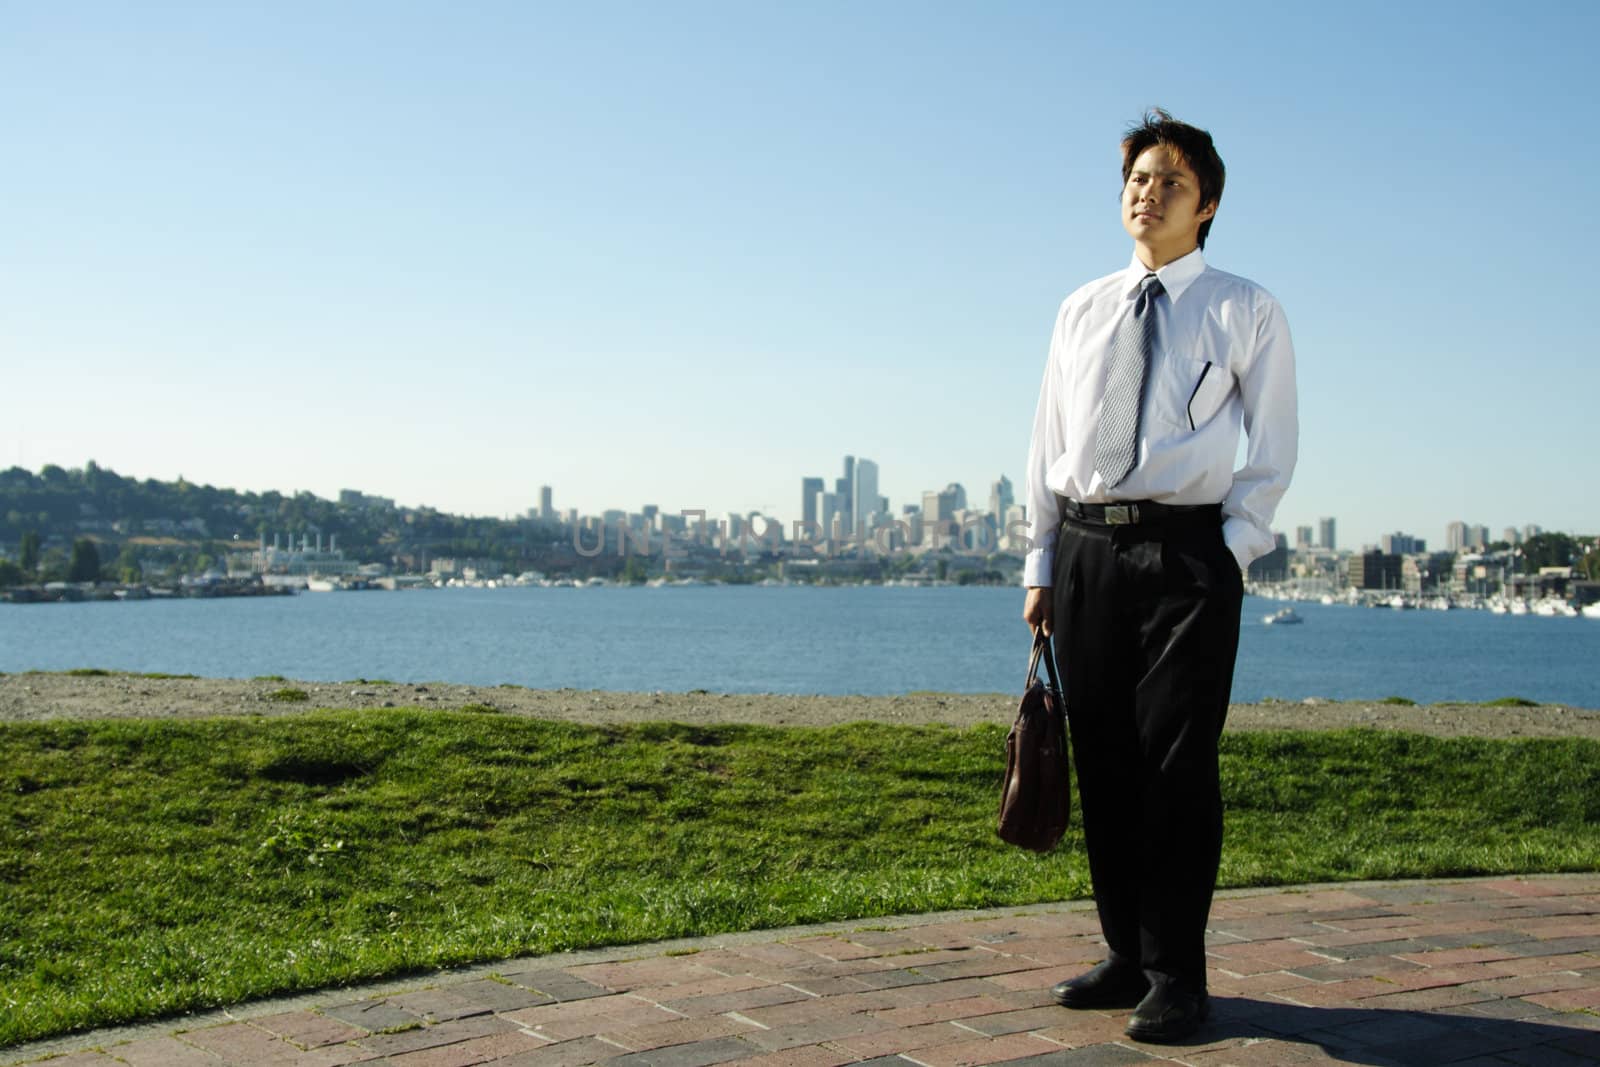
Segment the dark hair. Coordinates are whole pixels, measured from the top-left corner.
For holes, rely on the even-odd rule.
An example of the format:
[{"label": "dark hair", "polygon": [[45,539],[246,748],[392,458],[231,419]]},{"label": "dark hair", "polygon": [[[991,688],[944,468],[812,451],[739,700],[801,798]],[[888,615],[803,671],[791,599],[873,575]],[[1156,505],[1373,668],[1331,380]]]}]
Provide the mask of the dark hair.
[{"label": "dark hair", "polygon": [[[1122,172],[1123,185],[1127,183],[1134,163],[1145,150],[1157,144],[1175,151],[1195,174],[1198,181],[1200,206],[1219,204],[1225,181],[1225,168],[1208,131],[1175,120],[1163,109],[1153,108],[1147,111],[1140,122],[1128,128],[1121,143],[1123,155]],[[1208,218],[1198,229],[1198,245],[1203,248],[1213,220]]]}]

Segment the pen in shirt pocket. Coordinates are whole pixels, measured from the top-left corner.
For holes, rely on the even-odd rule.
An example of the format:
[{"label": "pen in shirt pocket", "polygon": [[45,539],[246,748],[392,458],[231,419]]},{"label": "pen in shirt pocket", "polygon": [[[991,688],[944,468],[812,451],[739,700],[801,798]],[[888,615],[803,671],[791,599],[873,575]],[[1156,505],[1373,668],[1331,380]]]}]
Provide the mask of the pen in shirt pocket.
[{"label": "pen in shirt pocket", "polygon": [[1197,428],[1193,417],[1192,406],[1193,402],[1204,382],[1213,364],[1209,360],[1204,363],[1202,370],[1186,404],[1186,413],[1192,431]]}]

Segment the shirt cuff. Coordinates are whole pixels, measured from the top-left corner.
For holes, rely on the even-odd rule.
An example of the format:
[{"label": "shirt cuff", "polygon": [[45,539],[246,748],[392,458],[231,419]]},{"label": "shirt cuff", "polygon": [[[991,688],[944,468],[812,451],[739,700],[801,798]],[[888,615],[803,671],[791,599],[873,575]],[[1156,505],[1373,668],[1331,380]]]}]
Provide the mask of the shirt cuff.
[{"label": "shirt cuff", "polygon": [[1246,519],[1236,516],[1224,520],[1223,529],[1224,541],[1237,562],[1241,571],[1245,571],[1253,560],[1271,551],[1274,544],[1270,534],[1266,535]]},{"label": "shirt cuff", "polygon": [[1024,587],[1049,586],[1053,585],[1053,550],[1043,549],[1031,551],[1025,556],[1023,572],[1023,583]]}]

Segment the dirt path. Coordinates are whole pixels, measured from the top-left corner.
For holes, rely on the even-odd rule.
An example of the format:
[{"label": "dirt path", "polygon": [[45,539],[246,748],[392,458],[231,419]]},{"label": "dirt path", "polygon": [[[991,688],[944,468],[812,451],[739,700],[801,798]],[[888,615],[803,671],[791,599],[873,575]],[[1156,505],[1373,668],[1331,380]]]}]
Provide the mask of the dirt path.
[{"label": "dirt path", "polygon": [[[816,725],[859,720],[957,725],[1009,722],[1018,703],[1016,695],[923,693],[887,697],[550,690],[444,684],[330,683],[225,679],[147,678],[135,675],[80,676],[42,673],[0,675],[0,721],[129,717],[188,717],[291,714],[313,707],[376,707],[409,706],[452,708],[473,704],[492,706],[503,713],[595,723],[665,720],[699,723],[743,722],[784,725]],[[1410,731],[1442,736],[1536,737],[1541,736],[1600,737],[1600,711],[1554,706],[1513,708],[1460,705],[1398,706],[1375,703],[1317,701],[1233,706],[1228,723],[1231,730],[1330,729],[1353,726]],[[305,691],[307,701],[286,702],[272,697],[285,688]]]}]

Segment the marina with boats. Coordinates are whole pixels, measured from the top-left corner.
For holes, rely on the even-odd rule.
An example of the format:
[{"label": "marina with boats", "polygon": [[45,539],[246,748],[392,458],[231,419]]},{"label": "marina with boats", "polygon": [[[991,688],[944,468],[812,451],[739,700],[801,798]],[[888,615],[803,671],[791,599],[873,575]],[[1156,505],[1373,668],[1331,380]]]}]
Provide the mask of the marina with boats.
[{"label": "marina with boats", "polygon": [[1526,597],[1497,594],[1489,596],[1444,594],[1440,593],[1424,595],[1383,590],[1346,589],[1341,592],[1313,592],[1280,583],[1250,583],[1248,593],[1267,599],[1405,611],[1410,610],[1450,611],[1455,610],[1478,610],[1500,615],[1584,618],[1600,620],[1600,601],[1580,605],[1568,598],[1556,596]]}]

